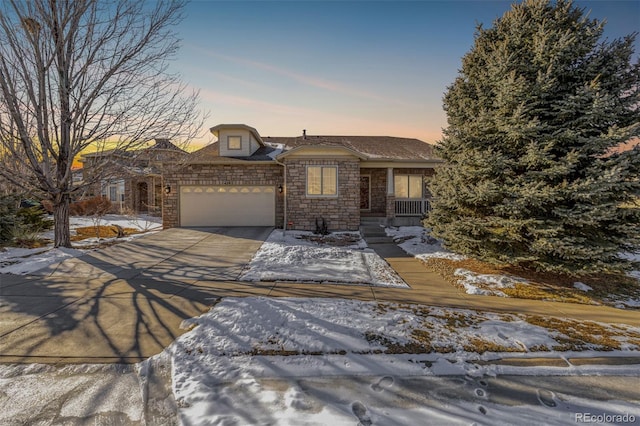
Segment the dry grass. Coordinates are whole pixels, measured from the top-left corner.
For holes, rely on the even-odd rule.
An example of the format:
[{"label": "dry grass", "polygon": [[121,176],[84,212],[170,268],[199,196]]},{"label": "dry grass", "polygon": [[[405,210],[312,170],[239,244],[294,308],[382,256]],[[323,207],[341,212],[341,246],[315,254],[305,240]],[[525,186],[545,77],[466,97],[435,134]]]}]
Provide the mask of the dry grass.
[{"label": "dry grass", "polygon": [[550,317],[532,316],[528,316],[524,318],[528,323],[561,333],[563,335],[553,337],[559,343],[552,348],[552,350],[567,351],[571,350],[576,351],[591,349],[606,351],[618,350],[622,349],[620,340],[615,338],[625,338],[628,345],[634,345],[640,348],[640,333],[621,329],[620,327],[608,328],[600,324],[592,322],[580,322],[573,320],[562,319]]},{"label": "dry grass", "polygon": [[[76,234],[71,237],[71,241],[80,241],[89,238],[95,238],[97,233],[96,231],[96,227],[92,226],[86,227],[80,227],[75,229]],[[112,238],[118,236],[118,227],[111,225],[107,226],[103,225],[97,226],[98,230],[99,238]],[[140,233],[140,231],[134,228],[123,228],[125,235],[131,235]]]},{"label": "dry grass", "polygon": [[[437,272],[453,285],[460,286],[459,281],[460,277],[454,274],[456,269],[463,268],[479,274],[494,274],[514,276],[522,278],[528,282],[520,283],[511,288],[501,288],[500,290],[508,296],[517,298],[588,304],[598,304],[615,305],[617,300],[625,300],[631,298],[640,298],[640,283],[634,278],[621,274],[604,273],[584,275],[579,277],[555,273],[541,272],[512,267],[500,267],[473,259],[467,259],[459,261],[439,258],[431,258],[423,261],[427,268]],[[578,281],[588,285],[594,290],[588,292],[584,292],[573,287],[573,284]]]},{"label": "dry grass", "polygon": [[310,235],[300,235],[298,238],[313,242],[322,245],[339,246],[337,247],[347,246],[351,245],[360,241],[361,239],[360,234],[354,233],[341,233],[333,234],[334,233],[326,235],[318,235],[314,234]]},{"label": "dry grass", "polygon": [[524,352],[523,348],[510,347],[498,344],[494,342],[477,337],[471,337],[464,343],[463,347],[465,351],[469,352],[473,352],[477,353],[482,354],[486,352]]}]

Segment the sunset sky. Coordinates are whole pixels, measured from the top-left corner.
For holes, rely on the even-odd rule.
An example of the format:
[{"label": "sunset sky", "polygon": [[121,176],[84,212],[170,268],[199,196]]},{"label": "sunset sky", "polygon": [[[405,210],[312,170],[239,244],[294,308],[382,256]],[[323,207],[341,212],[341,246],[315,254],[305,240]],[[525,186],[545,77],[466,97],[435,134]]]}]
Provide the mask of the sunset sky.
[{"label": "sunset sky", "polygon": [[[297,136],[306,128],[309,134],[378,135],[413,137],[434,143],[439,139],[447,120],[442,108],[443,94],[456,77],[462,56],[472,47],[476,25],[481,23],[486,27],[511,7],[507,1],[220,1],[194,0],[187,6],[187,19],[177,28],[183,46],[172,68],[181,73],[187,83],[201,91],[202,108],[210,112],[207,127],[222,123],[243,123],[253,126],[264,136]],[[640,1],[578,1],[576,5],[591,11],[590,18],[607,19],[606,36],[612,39],[640,30]],[[637,39],[636,52],[640,51],[640,43]]]}]

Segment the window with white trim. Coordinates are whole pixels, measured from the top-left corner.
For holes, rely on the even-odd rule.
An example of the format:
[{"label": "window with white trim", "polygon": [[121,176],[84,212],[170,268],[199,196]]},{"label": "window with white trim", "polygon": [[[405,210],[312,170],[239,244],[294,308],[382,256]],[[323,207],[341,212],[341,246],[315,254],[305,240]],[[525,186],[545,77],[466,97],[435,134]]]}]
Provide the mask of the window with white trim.
[{"label": "window with white trim", "polygon": [[101,196],[108,198],[112,202],[117,202],[124,201],[125,194],[124,191],[124,180],[118,180],[114,181],[102,182],[102,187]]},{"label": "window with white trim", "polygon": [[338,166],[307,166],[307,196],[337,196],[337,176]]},{"label": "window with white trim", "polygon": [[423,198],[423,177],[420,175],[394,175],[395,196],[396,198],[419,199]]},{"label": "window with white trim", "polygon": [[242,137],[240,136],[228,136],[227,139],[227,148],[230,150],[240,150],[242,147]]}]

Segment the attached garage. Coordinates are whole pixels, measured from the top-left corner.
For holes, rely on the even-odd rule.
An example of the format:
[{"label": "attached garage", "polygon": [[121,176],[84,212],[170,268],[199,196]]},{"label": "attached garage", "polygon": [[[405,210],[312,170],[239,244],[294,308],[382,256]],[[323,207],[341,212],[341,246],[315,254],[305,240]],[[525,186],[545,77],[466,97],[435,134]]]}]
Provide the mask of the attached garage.
[{"label": "attached garage", "polygon": [[275,214],[276,192],[274,186],[181,186],[179,191],[180,219],[180,226],[275,226]]}]

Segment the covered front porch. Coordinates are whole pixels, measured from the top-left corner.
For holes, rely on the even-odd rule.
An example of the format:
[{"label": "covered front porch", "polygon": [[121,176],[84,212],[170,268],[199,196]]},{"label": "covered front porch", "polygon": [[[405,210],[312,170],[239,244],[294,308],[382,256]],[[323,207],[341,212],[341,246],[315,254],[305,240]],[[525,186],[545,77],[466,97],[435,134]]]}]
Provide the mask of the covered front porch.
[{"label": "covered front porch", "polygon": [[361,217],[376,217],[386,219],[386,224],[418,224],[431,207],[430,201],[431,197],[426,185],[427,177],[432,176],[434,172],[434,168],[398,167],[373,167],[360,169],[360,211]]}]

